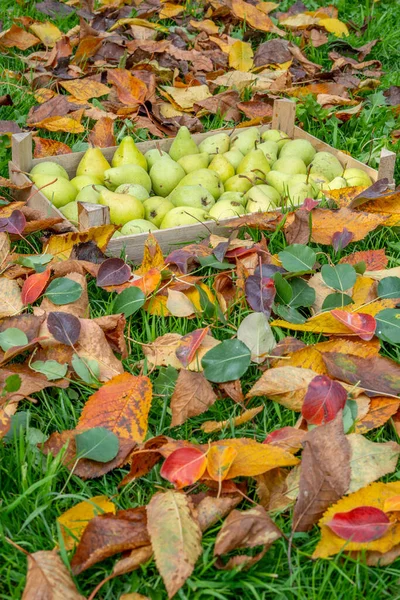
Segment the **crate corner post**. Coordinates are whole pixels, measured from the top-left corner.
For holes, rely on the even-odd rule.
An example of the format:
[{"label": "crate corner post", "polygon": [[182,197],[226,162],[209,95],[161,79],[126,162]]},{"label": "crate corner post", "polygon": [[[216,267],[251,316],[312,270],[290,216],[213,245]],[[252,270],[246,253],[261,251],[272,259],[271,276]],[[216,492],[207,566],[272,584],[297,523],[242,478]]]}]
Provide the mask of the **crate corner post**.
[{"label": "crate corner post", "polygon": [[293,139],[294,133],[296,110],[296,104],[293,100],[283,99],[274,100],[272,123],[271,125],[272,129],[278,129],[286,133],[291,138]]},{"label": "crate corner post", "polygon": [[95,227],[110,224],[110,210],[108,206],[98,204],[78,202],[78,215],[79,231],[83,231]]},{"label": "crate corner post", "polygon": [[379,166],[378,171],[378,180],[386,178],[389,180],[389,186],[394,187],[395,184],[394,179],[394,175],[396,159],[396,153],[390,151],[386,148],[382,148],[380,156]]},{"label": "crate corner post", "polygon": [[32,150],[33,146],[32,132],[24,133],[13,134],[11,139],[12,151],[12,162],[14,166],[25,173],[30,171],[32,167],[32,162],[33,154]]}]

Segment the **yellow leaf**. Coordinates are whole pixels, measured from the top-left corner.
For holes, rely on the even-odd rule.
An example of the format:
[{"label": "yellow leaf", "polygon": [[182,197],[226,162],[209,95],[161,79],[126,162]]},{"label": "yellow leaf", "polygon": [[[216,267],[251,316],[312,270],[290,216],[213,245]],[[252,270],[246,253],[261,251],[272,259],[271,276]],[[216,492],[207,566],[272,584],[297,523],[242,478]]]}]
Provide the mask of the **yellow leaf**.
[{"label": "yellow leaf", "polygon": [[[171,333],[160,337],[150,344],[143,347],[143,351],[150,366],[171,366],[179,370],[184,367],[176,355],[176,351],[180,344],[183,336],[175,333]],[[204,355],[212,348],[221,343],[211,336],[207,334],[202,341],[193,359],[187,368],[194,371],[202,371],[201,360]]]},{"label": "yellow leaf", "polygon": [[192,86],[187,88],[180,88],[169,86],[163,86],[160,90],[160,94],[177,104],[178,110],[188,111],[192,110],[194,104],[198,102],[206,99],[212,96],[207,85]]},{"label": "yellow leaf", "polygon": [[319,19],[306,14],[307,13],[301,13],[292,15],[282,20],[280,20],[280,24],[288,28],[293,29],[300,29],[310,27],[319,23],[320,21]]},{"label": "yellow leaf", "polygon": [[387,499],[384,503],[384,509],[383,507],[384,512],[387,512],[400,511],[400,495],[397,495]]},{"label": "yellow leaf", "polygon": [[43,103],[49,100],[55,96],[57,94],[52,90],[48,88],[40,88],[35,91],[34,96],[35,100],[39,103]]},{"label": "yellow leaf", "polygon": [[253,66],[253,51],[251,46],[249,43],[239,40],[230,47],[229,54],[229,66],[234,69],[241,71],[246,72],[250,71]]},{"label": "yellow leaf", "polygon": [[227,445],[214,445],[216,446],[211,446],[207,454],[207,469],[208,473],[213,480],[221,482],[226,479],[230,468],[237,455],[237,450],[231,446]]},{"label": "yellow leaf", "polygon": [[318,374],[310,369],[299,368],[288,366],[284,366],[266,370],[259,380],[255,383],[246,396],[247,398],[251,398],[255,396],[265,396],[292,410],[300,411],[302,407],[304,397],[310,382]]},{"label": "yellow leaf", "polygon": [[109,241],[116,230],[115,225],[102,225],[104,226],[94,227],[82,232],[73,232],[65,234],[51,236],[48,241],[44,246],[44,252],[51,254],[58,259],[65,260],[69,258],[73,248],[77,244],[92,241],[94,241],[101,250],[105,251]]},{"label": "yellow leaf", "polygon": [[344,23],[339,20],[335,18],[324,18],[319,20],[318,24],[324,27],[329,33],[333,33],[337,37],[349,36],[349,31],[347,27]]},{"label": "yellow leaf", "polygon": [[42,23],[38,22],[31,25],[30,28],[37,37],[41,40],[43,44],[49,47],[53,47],[57,41],[61,39],[62,35],[61,31],[53,24],[47,21],[48,22]]},{"label": "yellow leaf", "polygon": [[[198,311],[203,311],[203,308],[201,304],[200,295],[199,291],[194,287],[184,292],[186,296],[192,302],[197,312]],[[214,295],[206,284],[201,283],[197,286],[205,292],[209,300],[213,304],[215,304],[216,300]]]},{"label": "yellow leaf", "polygon": [[111,90],[105,85],[98,81],[92,80],[86,78],[84,79],[77,79],[66,81],[62,81],[61,84],[69,93],[77,99],[85,101],[90,99],[95,98],[109,94]]},{"label": "yellow leaf", "polygon": [[169,2],[165,2],[162,6],[162,8],[159,14],[159,18],[161,19],[165,19],[174,17],[178,15],[185,10],[184,6],[175,4]]},{"label": "yellow leaf", "polygon": [[219,30],[218,26],[211,20],[210,19],[206,19],[202,21],[198,21],[192,20],[190,21],[190,25],[195,29],[197,29],[201,31],[203,31],[209,35],[216,34],[218,34]]},{"label": "yellow leaf", "polygon": [[78,543],[87,524],[92,518],[100,514],[107,513],[116,513],[116,508],[113,502],[108,499],[106,495],[92,497],[88,500],[79,503],[62,514],[57,520],[61,527],[61,531],[66,550],[71,550]]},{"label": "yellow leaf", "polygon": [[276,3],[275,2],[263,1],[256,5],[257,9],[265,14],[268,14],[273,11],[280,6]]},{"label": "yellow leaf", "polygon": [[255,29],[267,32],[271,32],[284,37],[286,34],[282,30],[275,26],[271,19],[264,13],[257,9],[258,8],[242,0],[232,0],[232,13],[238,18],[242,20]]},{"label": "yellow leaf", "polygon": [[169,33],[169,29],[166,27],[157,23],[149,21],[139,18],[122,18],[117,21],[109,30],[111,32],[115,30],[124,25],[131,26],[131,25],[136,26],[143,27],[160,31],[164,33]]},{"label": "yellow leaf", "polygon": [[[55,116],[53,117],[49,117],[41,121],[33,124],[35,127],[45,129],[49,131],[56,132],[61,131],[63,132],[76,134],[78,133],[82,133],[86,130],[80,122],[80,119],[78,120],[70,116],[66,116],[62,117]],[[83,115],[84,110],[76,112],[82,112]]]},{"label": "yellow leaf", "polygon": [[222,429],[226,426],[231,426],[236,427],[247,422],[253,418],[264,409],[264,406],[259,406],[247,410],[238,416],[224,421],[208,421],[203,423],[201,427],[202,430],[207,433],[211,433]]}]

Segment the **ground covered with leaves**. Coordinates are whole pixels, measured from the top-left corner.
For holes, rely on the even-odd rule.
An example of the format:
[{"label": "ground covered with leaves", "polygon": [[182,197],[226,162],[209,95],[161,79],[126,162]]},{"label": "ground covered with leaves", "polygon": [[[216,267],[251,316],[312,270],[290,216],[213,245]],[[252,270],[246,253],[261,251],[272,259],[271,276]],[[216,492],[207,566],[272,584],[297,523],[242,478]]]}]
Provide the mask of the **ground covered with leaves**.
[{"label": "ground covered with leaves", "polygon": [[269,123],[274,98],[296,98],[298,126],[376,168],[382,146],[397,151],[399,135],[399,38],[394,24],[400,19],[400,6],[392,1],[275,2],[212,1],[206,2],[92,2],[11,2],[2,2],[0,109],[2,200],[0,208],[0,434],[1,598],[94,598],[157,599],[244,598],[248,599],[397,598],[400,569],[400,485],[398,481],[400,297],[400,194],[381,182],[367,190],[354,188],[330,192],[322,203],[308,201],[296,212],[241,216],[235,237],[213,237],[164,256],[150,235],[141,266],[102,254],[116,227],[107,225],[78,236],[60,232],[58,219],[47,220],[14,198],[7,170],[12,132],[33,131],[36,158],[79,151],[91,143],[107,148],[129,133],[141,140],[174,135],[182,124],[194,132]]}]

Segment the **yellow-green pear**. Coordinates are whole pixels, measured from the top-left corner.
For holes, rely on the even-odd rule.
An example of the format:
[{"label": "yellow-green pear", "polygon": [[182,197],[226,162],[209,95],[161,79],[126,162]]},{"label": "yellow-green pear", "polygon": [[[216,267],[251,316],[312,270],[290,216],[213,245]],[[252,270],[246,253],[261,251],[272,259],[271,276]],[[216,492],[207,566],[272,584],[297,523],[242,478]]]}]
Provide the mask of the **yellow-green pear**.
[{"label": "yellow-green pear", "polygon": [[301,174],[307,174],[307,168],[303,160],[299,158],[293,157],[288,157],[286,158],[280,158],[273,164],[272,169],[275,171],[286,173],[290,175]]},{"label": "yellow-green pear", "polygon": [[247,201],[244,193],[241,192],[225,191],[220,197],[218,201],[227,200],[238,202],[244,206],[246,206],[245,205]]},{"label": "yellow-green pear", "polygon": [[207,137],[201,141],[198,147],[199,151],[208,153],[209,155],[214,154],[222,154],[228,151],[230,147],[230,138],[228,134],[224,133],[219,133]]},{"label": "yellow-green pear", "polygon": [[152,183],[149,174],[141,166],[130,164],[108,169],[104,174],[104,181],[108,189],[114,190],[121,185],[131,183],[142,185],[150,194]]},{"label": "yellow-green pear", "polygon": [[149,198],[143,202],[143,206],[145,211],[145,218],[152,223],[157,227],[160,227],[162,221],[167,213],[174,208],[174,205],[166,198],[159,196],[154,196]]},{"label": "yellow-green pear", "polygon": [[261,137],[263,141],[273,141],[277,144],[279,152],[283,147],[284,145],[290,141],[289,136],[284,132],[280,130],[272,129],[264,131]]},{"label": "yellow-green pear", "polygon": [[146,170],[148,169],[147,162],[145,157],[140,151],[137,147],[132,137],[126,135],[122,140],[114,154],[113,158],[111,163],[112,167],[118,167],[123,165],[127,165],[134,164],[139,166]]},{"label": "yellow-green pear", "polygon": [[260,188],[262,186],[254,186],[246,195],[248,200],[246,206],[246,211],[249,213],[261,212],[265,212],[275,210],[280,200],[280,196],[274,188],[272,188],[277,195],[278,203],[277,203],[269,196],[264,193]]},{"label": "yellow-green pear", "polygon": [[246,214],[246,211],[243,205],[239,202],[231,200],[223,200],[217,202],[211,209],[209,212],[210,216],[217,220],[220,220],[232,218]]},{"label": "yellow-green pear", "polygon": [[346,180],[342,177],[337,177],[332,180],[332,181],[328,182],[324,182],[320,189],[323,191],[328,191],[348,187],[348,184]]},{"label": "yellow-green pear", "polygon": [[254,127],[251,127],[247,129],[234,134],[231,143],[231,148],[239,149],[244,156],[250,151],[255,149],[257,144],[260,140],[260,133],[258,128]]},{"label": "yellow-green pear", "polygon": [[116,231],[115,231],[113,235],[110,237],[113,239],[118,238],[123,236],[123,235],[120,230],[119,232],[118,230]]},{"label": "yellow-green pear", "polygon": [[254,185],[256,185],[257,178],[254,173],[244,173],[239,175],[235,175],[229,179],[224,183],[224,188],[225,192],[235,192],[246,193]]},{"label": "yellow-green pear", "polygon": [[144,233],[148,233],[149,231],[153,231],[158,229],[153,223],[149,221],[144,219],[138,218],[139,219],[134,219],[127,222],[121,229],[121,235],[130,235]]},{"label": "yellow-green pear", "polygon": [[247,153],[242,160],[237,169],[237,174],[252,172],[261,177],[259,178],[264,178],[266,174],[270,171],[270,167],[269,163],[261,149],[255,149]]},{"label": "yellow-green pear", "polygon": [[150,171],[150,175],[153,189],[156,195],[164,197],[168,196],[172,191],[186,175],[184,169],[168,155],[162,158],[154,164]]},{"label": "yellow-green pear", "polygon": [[117,194],[109,190],[103,190],[100,195],[99,200],[99,204],[109,206],[110,210],[110,219],[112,224],[119,225],[123,225],[134,219],[140,219],[144,217],[144,210],[142,202],[131,196],[124,194]]},{"label": "yellow-green pear", "polygon": [[316,151],[313,146],[308,140],[300,139],[296,139],[290,141],[282,147],[279,156],[281,158],[294,157],[299,158],[308,166],[312,161],[316,153]]},{"label": "yellow-green pear", "polygon": [[148,150],[144,155],[147,161],[148,169],[149,171],[153,165],[161,158],[164,156],[169,156],[168,153],[162,150],[157,148],[155,148]]},{"label": "yellow-green pear", "polygon": [[101,185],[90,185],[86,186],[80,190],[76,197],[76,202],[94,203],[98,203],[98,201],[101,191],[108,189]]},{"label": "yellow-green pear", "polygon": [[37,187],[41,188],[41,192],[55,207],[59,208],[69,203],[74,201],[77,195],[77,190],[71,183],[69,180],[62,177],[55,178],[54,175],[34,174],[31,178]]},{"label": "yellow-green pear", "polygon": [[210,160],[210,155],[205,152],[198,152],[200,153],[186,155],[182,157],[177,161],[180,166],[182,166],[186,173],[187,174],[193,171],[208,167]]},{"label": "yellow-green pear", "polygon": [[332,154],[328,152],[317,152],[314,157],[311,166],[310,173],[317,173],[326,177],[330,181],[336,177],[342,176],[343,171],[343,167],[337,158]]},{"label": "yellow-green pear", "polygon": [[96,177],[91,176],[87,175],[80,175],[82,176],[77,176],[72,179],[71,178],[71,183],[74,185],[77,190],[77,192],[81,191],[83,188],[89,185],[101,185],[101,181]]},{"label": "yellow-green pear", "polygon": [[264,154],[270,165],[271,165],[277,160],[279,152],[279,149],[277,143],[273,141],[265,141],[259,144],[258,143],[257,149],[261,150]]},{"label": "yellow-green pear", "polygon": [[250,200],[256,200],[262,198],[261,194],[268,197],[274,205],[279,206],[281,199],[281,197],[278,191],[273,187],[269,185],[263,184],[261,185],[255,186],[248,191],[245,195],[245,205]]},{"label": "yellow-green pear", "polygon": [[289,207],[298,206],[303,203],[306,198],[313,198],[313,190],[311,184],[302,182],[289,183],[288,190],[288,200],[287,204]]},{"label": "yellow-green pear", "polygon": [[127,184],[123,184],[119,186],[115,189],[115,193],[127,194],[133,196],[139,200],[143,202],[145,200],[149,198],[149,194],[146,188],[145,189],[142,185],[129,183]]},{"label": "yellow-green pear", "polygon": [[348,186],[368,186],[372,185],[372,181],[368,174],[364,171],[360,169],[356,168],[349,168],[344,171],[342,176],[346,181]]},{"label": "yellow-green pear", "polygon": [[59,209],[62,214],[74,225],[77,226],[79,225],[78,218],[78,204],[75,200],[63,206]]},{"label": "yellow-green pear", "polygon": [[275,188],[281,196],[286,195],[289,182],[291,178],[290,174],[278,171],[272,170],[265,177],[267,184]]},{"label": "yellow-green pear", "polygon": [[29,175],[47,175],[55,177],[62,177],[69,180],[69,176],[66,170],[62,166],[55,162],[49,161],[44,161],[35,165],[32,169]]},{"label": "yellow-green pear", "polygon": [[181,126],[170,148],[169,153],[170,157],[177,162],[181,158],[186,155],[199,153],[199,150],[190,133],[189,129],[185,126]]},{"label": "yellow-green pear", "polygon": [[198,224],[204,221],[210,220],[208,213],[199,208],[185,207],[175,207],[166,214],[160,226],[160,229],[166,229],[186,225]]},{"label": "yellow-green pear", "polygon": [[104,175],[106,170],[110,169],[110,165],[99,148],[91,147],[86,151],[81,160],[77,168],[76,172],[76,176],[87,175],[95,177],[102,183],[104,182]]},{"label": "yellow-green pear", "polygon": [[184,178],[179,181],[178,186],[180,187],[190,185],[200,185],[208,190],[213,196],[216,201],[224,191],[224,187],[221,181],[219,176],[216,172],[209,169],[200,169],[187,174]]},{"label": "yellow-green pear", "polygon": [[217,154],[214,157],[208,167],[210,169],[216,172],[219,176],[223,184],[228,178],[235,176],[235,169],[227,159],[222,155]]},{"label": "yellow-green pear", "polygon": [[312,178],[311,174],[307,175],[303,174],[296,174],[298,175],[293,175],[290,180],[290,186],[299,183],[305,183],[310,185],[311,187],[312,193],[311,197],[315,199],[318,195],[320,190],[320,186],[315,183]]},{"label": "yellow-green pear", "polygon": [[187,186],[179,186],[174,189],[168,197],[168,200],[175,206],[187,206],[195,208],[199,208],[208,211],[215,204],[215,200],[212,194],[204,187],[200,185],[189,185]]},{"label": "yellow-green pear", "polygon": [[237,147],[232,149],[222,154],[223,157],[227,159],[234,168],[236,172],[236,170],[244,156]]}]

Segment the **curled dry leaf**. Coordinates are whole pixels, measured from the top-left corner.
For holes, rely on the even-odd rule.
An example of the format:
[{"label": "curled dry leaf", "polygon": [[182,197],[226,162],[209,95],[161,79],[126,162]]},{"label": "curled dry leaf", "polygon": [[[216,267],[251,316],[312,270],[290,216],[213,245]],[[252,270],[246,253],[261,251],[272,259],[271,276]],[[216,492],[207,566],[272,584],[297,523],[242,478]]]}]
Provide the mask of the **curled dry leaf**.
[{"label": "curled dry leaf", "polygon": [[59,556],[56,550],[51,551],[39,551],[32,554],[28,554],[28,570],[26,584],[22,597],[25,600],[35,600],[35,598],[62,598],[65,600],[84,600],[83,596],[79,594],[68,570]]},{"label": "curled dry leaf", "polygon": [[238,416],[224,421],[207,421],[201,425],[201,429],[206,433],[210,433],[224,429],[226,427],[236,427],[241,425],[251,420],[264,409],[264,406],[262,405],[245,411]]}]

